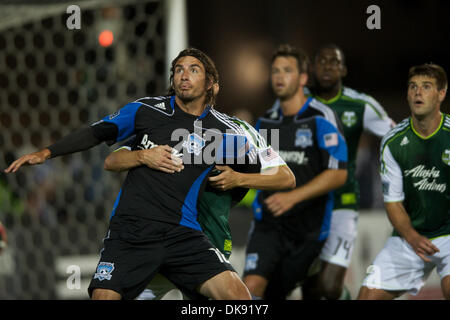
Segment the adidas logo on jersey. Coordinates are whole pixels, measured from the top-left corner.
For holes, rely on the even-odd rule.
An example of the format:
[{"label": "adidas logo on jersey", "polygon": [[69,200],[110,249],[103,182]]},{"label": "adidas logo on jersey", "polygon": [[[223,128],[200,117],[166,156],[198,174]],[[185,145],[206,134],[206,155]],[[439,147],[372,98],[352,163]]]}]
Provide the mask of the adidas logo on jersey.
[{"label": "adidas logo on jersey", "polygon": [[155,105],[155,107],[163,110],[167,110],[166,109],[164,101],[163,103],[159,103]]},{"label": "adidas logo on jersey", "polygon": [[400,146],[403,146],[409,143],[409,141],[407,137],[405,136],[402,141],[401,140]]}]

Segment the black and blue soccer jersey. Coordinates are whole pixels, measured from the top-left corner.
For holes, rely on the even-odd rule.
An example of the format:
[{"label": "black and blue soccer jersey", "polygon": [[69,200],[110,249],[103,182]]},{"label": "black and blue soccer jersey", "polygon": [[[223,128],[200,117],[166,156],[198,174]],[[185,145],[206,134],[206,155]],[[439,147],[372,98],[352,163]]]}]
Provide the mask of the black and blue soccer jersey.
[{"label": "black and blue soccer jersey", "polygon": [[[327,169],[345,169],[347,160],[347,148],[345,140],[339,128],[340,124],[333,110],[310,97],[295,116],[284,116],[278,102],[262,117],[258,120],[256,127],[262,136],[266,136],[269,144],[276,150],[278,145],[279,154],[295,174],[297,186],[303,185]],[[272,195],[276,191],[259,191],[253,205],[255,219],[272,223],[292,239],[301,240],[309,240],[316,239],[320,241],[327,239],[333,204],[332,192],[297,204],[290,210],[278,217],[274,217],[264,204],[263,200]]]},{"label": "black and blue soccer jersey", "polygon": [[176,155],[181,157],[185,168],[180,172],[169,174],[145,166],[141,166],[130,169],[114,205],[111,223],[112,227],[119,216],[122,221],[132,222],[137,219],[135,230],[128,230],[128,234],[135,233],[145,237],[143,221],[159,221],[186,226],[198,230],[202,230],[197,220],[197,199],[204,189],[209,173],[216,163],[225,162],[233,159],[238,162],[249,153],[250,146],[241,129],[227,116],[207,106],[202,115],[196,116],[183,111],[175,104],[175,96],[143,98],[128,104],[115,113],[93,124],[94,135],[100,140],[116,142],[126,139],[132,135],[136,135],[136,144],[132,149],[149,148],[155,145],[168,145],[176,150]]}]

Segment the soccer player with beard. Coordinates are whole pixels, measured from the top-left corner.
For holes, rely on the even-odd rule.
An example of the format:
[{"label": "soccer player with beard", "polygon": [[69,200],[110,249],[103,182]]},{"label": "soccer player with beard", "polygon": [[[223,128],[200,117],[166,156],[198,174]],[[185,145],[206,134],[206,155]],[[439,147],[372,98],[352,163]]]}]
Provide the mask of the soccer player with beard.
[{"label": "soccer player with beard", "polygon": [[[203,231],[217,249],[219,254],[228,260],[231,254],[232,246],[232,239],[229,221],[229,215],[231,207],[241,201],[250,188],[284,188],[287,179],[291,178],[293,188],[295,184],[295,178],[287,165],[281,158],[265,141],[254,128],[244,121],[233,117],[234,122],[240,126],[246,132],[246,136],[255,148],[253,152],[258,156],[256,163],[250,166],[216,166],[219,170],[209,177],[209,182],[198,203],[198,221]],[[105,160],[105,169],[119,172],[143,165],[170,173],[180,172],[184,167],[180,159],[172,157],[173,149],[168,146],[155,146],[149,149],[142,149],[133,138],[128,142],[109,155]],[[171,290],[178,288],[159,273],[150,283],[142,294],[138,296],[138,300],[159,300]],[[183,292],[185,299],[204,299],[201,295],[190,292]],[[259,183],[255,181],[248,181],[256,172],[260,172],[262,178]],[[273,170],[270,176],[265,173],[268,168],[275,168],[279,170]],[[248,187],[244,188],[239,187],[245,180]],[[262,184],[265,179],[270,183],[266,185]]]},{"label": "soccer player with beard", "polygon": [[[176,150],[174,154],[182,157],[184,167],[182,171],[172,174],[142,166],[130,169],[117,198],[98,266],[89,286],[89,293],[93,299],[134,299],[145,287],[158,271],[178,286],[189,291],[194,291],[214,299],[251,299],[250,294],[231,265],[219,255],[201,229],[197,219],[197,200],[204,190],[208,175],[215,165],[215,159],[201,154],[215,143],[214,137],[225,142],[229,136],[246,139],[241,129],[225,115],[211,108],[214,103],[214,93],[213,84],[218,80],[218,73],[212,60],[200,50],[190,48],[182,51],[172,62],[170,96],[147,97],[128,104],[113,114],[87,127],[68,135],[47,148],[21,157],[12,163],[4,172],[16,172],[22,165],[42,163],[50,158],[88,149],[104,141],[112,143],[124,140],[135,134],[139,144],[146,148],[156,145],[168,145]],[[251,146],[232,155],[236,157],[246,156]]]},{"label": "soccer player with beard", "polygon": [[345,185],[334,191],[334,205],[329,236],[320,254],[320,268],[304,282],[302,287],[303,299],[350,299],[350,293],[344,285],[345,274],[350,264],[357,233],[357,226],[359,202],[359,186],[355,176],[356,168],[357,149],[361,135],[365,131],[381,138],[385,134],[393,127],[394,123],[388,116],[382,106],[373,98],[365,94],[344,86],[342,80],[347,74],[343,50],[332,44],[321,47],[315,54],[313,68],[314,85],[311,90],[304,91],[335,111],[341,121],[348,148],[348,175]]}]

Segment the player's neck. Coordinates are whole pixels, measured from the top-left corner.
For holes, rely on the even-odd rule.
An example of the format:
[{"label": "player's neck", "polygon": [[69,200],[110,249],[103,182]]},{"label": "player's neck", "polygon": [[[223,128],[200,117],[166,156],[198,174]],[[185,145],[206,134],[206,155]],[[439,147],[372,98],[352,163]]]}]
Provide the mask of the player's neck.
[{"label": "player's neck", "polygon": [[284,116],[291,116],[297,114],[307,100],[306,96],[303,93],[303,88],[301,88],[296,94],[288,98],[284,99],[280,99],[280,105]]},{"label": "player's neck", "polygon": [[438,111],[433,113],[428,116],[421,117],[415,116],[413,113],[412,117],[412,121],[414,130],[421,136],[425,138],[426,138],[433,134],[439,127],[441,123],[443,117],[442,113],[438,110]]},{"label": "player's neck", "polygon": [[337,97],[340,93],[342,88],[342,84],[340,82],[334,86],[330,88],[325,88],[317,87],[316,90],[316,96],[320,98],[320,99],[324,101],[328,101],[333,99]]},{"label": "player's neck", "polygon": [[206,108],[205,99],[195,99],[191,101],[184,101],[178,98],[178,96],[175,96],[175,100],[179,108],[183,111],[189,114],[196,116],[200,116]]}]

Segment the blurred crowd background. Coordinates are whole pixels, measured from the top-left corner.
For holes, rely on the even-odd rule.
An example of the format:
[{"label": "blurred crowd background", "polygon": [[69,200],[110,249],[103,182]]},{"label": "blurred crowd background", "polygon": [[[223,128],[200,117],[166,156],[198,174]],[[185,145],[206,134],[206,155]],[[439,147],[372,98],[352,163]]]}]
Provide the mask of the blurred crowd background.
[{"label": "blurred crowd background", "polygon": [[[127,103],[141,97],[165,94],[168,83],[167,71],[175,47],[193,46],[205,51],[215,62],[220,74],[219,110],[240,116],[252,122],[273,104],[273,98],[269,81],[270,57],[280,43],[290,43],[305,50],[311,58],[322,44],[333,43],[341,47],[345,55],[348,74],[344,81],[345,85],[372,96],[381,103],[394,121],[398,122],[409,115],[406,99],[406,77],[410,66],[432,61],[450,71],[450,18],[450,1],[355,1],[221,0],[159,0],[26,1],[0,1],[0,166],[3,170],[15,159],[25,153],[40,149],[81,126],[88,125],[113,112]],[[125,174],[112,174],[103,170],[103,160],[111,150],[103,145],[88,151],[52,160],[41,166],[23,168],[16,174],[0,174],[0,219],[8,230],[9,244],[0,257],[0,299],[44,299],[87,298],[85,288],[93,271],[92,262],[96,263],[114,200]],[[361,187],[361,205],[363,212],[382,212],[382,201],[378,175],[378,140],[366,135],[362,138],[358,158],[358,177]],[[249,208],[245,206],[233,210],[231,224],[236,248],[243,249],[252,215]],[[381,29],[370,30],[367,26],[367,6],[377,4],[381,13]],[[81,29],[69,30],[66,22],[71,15],[66,10],[71,4],[81,8]],[[70,264],[81,268],[81,289],[76,281],[69,285]],[[110,31],[114,39],[107,38],[98,38],[103,31]],[[450,101],[447,97],[441,110],[448,113]],[[365,259],[370,262],[371,257],[368,253]]]}]

